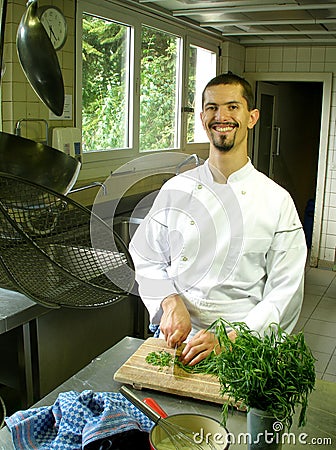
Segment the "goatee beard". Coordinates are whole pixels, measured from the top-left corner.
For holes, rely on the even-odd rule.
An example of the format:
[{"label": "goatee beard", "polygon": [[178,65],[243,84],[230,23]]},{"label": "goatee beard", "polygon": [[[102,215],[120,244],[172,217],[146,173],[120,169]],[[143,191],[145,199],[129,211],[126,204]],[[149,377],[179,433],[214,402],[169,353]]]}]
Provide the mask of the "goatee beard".
[{"label": "goatee beard", "polygon": [[234,139],[229,142],[227,142],[225,136],[224,138],[216,141],[216,140],[213,141],[213,145],[214,145],[216,149],[222,152],[227,152],[231,150],[233,148],[234,144]]},{"label": "goatee beard", "polygon": [[[234,147],[236,135],[235,131],[234,133],[230,140],[228,140],[227,136],[223,135],[220,136],[212,132],[212,127],[217,124],[217,122],[215,123],[211,123],[210,126],[212,141],[212,143],[216,149],[222,152],[228,152]],[[228,125],[232,125],[238,128],[237,124],[233,122]]]},{"label": "goatee beard", "polygon": [[220,151],[222,152],[226,152],[230,151],[233,147],[233,142],[229,143],[221,145],[216,145],[215,143],[215,148]]}]

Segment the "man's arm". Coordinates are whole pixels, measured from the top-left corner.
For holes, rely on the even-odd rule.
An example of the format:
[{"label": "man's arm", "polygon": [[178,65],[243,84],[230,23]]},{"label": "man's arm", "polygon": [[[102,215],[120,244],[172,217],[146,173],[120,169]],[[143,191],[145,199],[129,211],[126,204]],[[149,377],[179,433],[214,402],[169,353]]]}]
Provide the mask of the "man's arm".
[{"label": "man's arm", "polygon": [[165,339],[168,345],[173,348],[182,344],[187,338],[191,330],[191,324],[190,315],[186,308],[182,298],[177,294],[173,294],[164,299],[161,304],[163,311],[160,323],[160,328],[165,337]]},{"label": "man's arm", "polygon": [[174,347],[181,344],[187,337],[191,330],[191,325],[190,316],[184,304],[182,297],[177,294],[174,282],[169,276],[170,258],[170,250],[167,233],[167,227],[162,223],[156,219],[151,219],[150,215],[141,223],[132,240],[129,248],[135,267],[135,277],[139,287],[139,293],[143,302],[148,310],[153,324],[160,325],[160,329],[163,334],[169,346]]},{"label": "man's arm", "polygon": [[303,298],[304,276],[307,253],[307,249],[304,232],[292,199],[288,194],[283,200],[281,212],[275,233],[269,250],[266,256],[266,271],[267,277],[264,288],[262,300],[254,307],[243,321],[252,329],[262,333],[267,328],[270,323],[274,322],[279,323],[285,331],[291,332],[295,325],[299,316],[302,305]]},{"label": "man's arm", "polygon": [[267,278],[262,299],[250,312],[243,321],[252,329],[262,333],[270,323],[274,322],[279,323],[284,330],[288,332],[292,331],[298,319],[302,305],[303,297],[304,278],[307,250],[304,234],[302,229],[288,231],[283,231],[276,234],[270,250],[267,255]]}]

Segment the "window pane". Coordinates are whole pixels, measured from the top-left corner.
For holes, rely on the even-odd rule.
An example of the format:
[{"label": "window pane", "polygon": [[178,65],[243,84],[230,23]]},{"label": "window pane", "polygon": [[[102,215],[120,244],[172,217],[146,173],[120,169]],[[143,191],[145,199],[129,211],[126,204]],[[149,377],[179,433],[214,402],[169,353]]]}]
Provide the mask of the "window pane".
[{"label": "window pane", "polygon": [[179,99],[178,91],[179,79],[179,56],[180,38],[164,32],[143,25],[142,30],[141,61],[140,113],[140,151],[166,149],[176,148],[178,145],[178,123],[179,117],[178,113]]},{"label": "window pane", "polygon": [[130,27],[104,19],[83,13],[82,74],[82,128],[83,152],[97,151],[129,147],[129,61]]},{"label": "window pane", "polygon": [[209,80],[216,76],[216,54],[213,52],[190,44],[189,51],[189,61],[188,98],[188,107],[194,111],[188,114],[187,125],[187,143],[194,143],[205,142],[208,140],[205,132],[202,126],[200,118],[200,113],[202,109],[202,93],[205,86]]}]

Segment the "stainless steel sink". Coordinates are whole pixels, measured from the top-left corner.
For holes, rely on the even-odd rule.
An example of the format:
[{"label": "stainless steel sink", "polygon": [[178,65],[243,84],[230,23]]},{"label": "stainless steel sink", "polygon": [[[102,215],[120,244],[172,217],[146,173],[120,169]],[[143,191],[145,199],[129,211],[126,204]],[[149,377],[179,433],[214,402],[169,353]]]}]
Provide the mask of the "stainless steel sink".
[{"label": "stainless steel sink", "polygon": [[[114,230],[124,242],[126,246],[128,246],[131,238],[139,225],[144,220],[143,217],[121,216],[118,216],[114,218],[113,226]],[[149,318],[149,314],[147,310],[139,297],[137,290],[137,285],[136,282],[133,288],[134,298],[136,302],[136,317],[135,321],[136,335],[143,339],[153,336],[149,329],[150,320]],[[143,211],[145,216],[146,211]]]},{"label": "stainless steel sink", "polygon": [[143,218],[123,216],[117,216],[114,220],[113,227],[116,232],[126,245],[128,246],[129,243],[133,235],[137,228],[143,220]]}]

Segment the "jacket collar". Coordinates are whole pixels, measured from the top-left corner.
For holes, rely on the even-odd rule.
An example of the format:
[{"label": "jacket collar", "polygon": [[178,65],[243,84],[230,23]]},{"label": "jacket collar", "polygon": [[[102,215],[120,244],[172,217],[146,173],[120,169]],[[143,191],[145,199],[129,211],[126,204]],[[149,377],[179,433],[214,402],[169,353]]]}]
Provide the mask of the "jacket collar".
[{"label": "jacket collar", "polygon": [[[233,183],[238,182],[243,180],[255,169],[249,157],[247,162],[243,167],[231,174],[228,178],[227,182],[229,183]],[[210,183],[214,183],[213,176],[209,167],[209,160],[207,159],[201,167],[203,168],[202,173],[204,177],[206,182]]]}]

